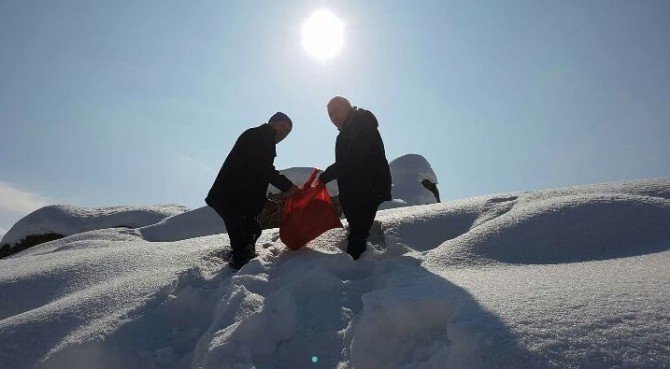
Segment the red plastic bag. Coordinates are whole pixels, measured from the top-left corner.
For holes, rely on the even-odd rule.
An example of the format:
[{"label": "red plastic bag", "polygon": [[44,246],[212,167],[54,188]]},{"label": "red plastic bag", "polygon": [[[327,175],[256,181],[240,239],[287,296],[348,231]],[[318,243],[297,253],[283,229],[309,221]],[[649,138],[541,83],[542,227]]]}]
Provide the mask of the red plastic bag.
[{"label": "red plastic bag", "polygon": [[297,250],[329,229],[338,228],[342,227],[340,220],[333,206],[326,187],[322,185],[311,186],[315,179],[319,169],[315,169],[302,187],[299,192],[286,199],[284,206],[284,213],[280,228],[280,237],[283,243],[293,250]]}]

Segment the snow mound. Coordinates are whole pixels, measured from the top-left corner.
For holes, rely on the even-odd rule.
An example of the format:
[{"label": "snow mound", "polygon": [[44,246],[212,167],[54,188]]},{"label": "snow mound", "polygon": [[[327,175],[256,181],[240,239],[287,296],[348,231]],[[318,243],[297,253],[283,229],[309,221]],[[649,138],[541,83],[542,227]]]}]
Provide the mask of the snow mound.
[{"label": "snow mound", "polygon": [[170,241],[174,241],[226,232],[225,225],[219,215],[209,206],[199,208],[166,218],[159,222],[139,229],[140,234],[148,241],[157,241],[161,242]]},{"label": "snow mound", "polygon": [[520,200],[515,196],[490,200],[510,206],[498,205],[503,212],[493,219],[473,228],[467,233],[446,242],[436,250],[431,251],[431,255],[444,261],[471,264],[474,260],[529,264],[536,263],[561,263],[616,258],[651,253],[670,249],[670,200],[662,198],[627,194],[600,194],[596,193],[553,197],[532,201]]},{"label": "snow mound", "polygon": [[416,154],[408,154],[391,161],[389,164],[391,172],[393,186],[392,191],[392,197],[397,200],[394,202],[404,205],[419,205],[437,203],[436,196],[422,184],[422,180],[428,180],[433,183],[437,184],[437,178],[429,163],[423,156]]},{"label": "snow mound", "polygon": [[144,207],[127,206],[92,208],[61,205],[53,205],[43,207],[31,213],[17,222],[3,237],[0,245],[8,245],[12,246],[20,242],[30,235],[54,234],[65,236],[93,230],[116,227],[137,228],[158,222],[167,217],[182,213],[187,209],[183,206],[171,205],[143,206]]},{"label": "snow mound", "polygon": [[[148,242],[142,229],[106,229],[77,234],[36,246],[0,261],[0,367],[21,368],[361,368],[657,368],[670,367],[670,291],[668,287],[670,255],[670,178],[486,196],[438,204],[404,207],[379,212],[371,231],[368,249],[357,262],[346,255],[346,229],[330,230],[299,251],[288,250],[279,240],[278,229],[265,230],[257,244],[258,257],[234,274],[225,264],[230,241],[225,233],[171,242]],[[190,228],[205,211],[200,209],[172,218],[173,228]]]}]

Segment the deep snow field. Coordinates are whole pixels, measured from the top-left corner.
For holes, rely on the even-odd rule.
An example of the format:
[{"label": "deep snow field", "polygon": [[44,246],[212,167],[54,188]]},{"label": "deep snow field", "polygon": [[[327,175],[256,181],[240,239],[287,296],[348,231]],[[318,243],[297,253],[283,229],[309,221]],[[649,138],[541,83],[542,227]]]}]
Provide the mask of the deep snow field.
[{"label": "deep snow field", "polygon": [[367,252],[356,262],[345,253],[346,229],[329,231],[299,251],[290,251],[278,240],[278,229],[266,230],[256,246],[260,256],[234,274],[223,259],[230,243],[215,213],[206,208],[183,212],[137,228],[110,228],[91,230],[29,248],[0,261],[0,368],[229,368],[233,369],[313,368],[670,368],[670,178],[486,196],[437,204],[388,209],[378,212]]}]

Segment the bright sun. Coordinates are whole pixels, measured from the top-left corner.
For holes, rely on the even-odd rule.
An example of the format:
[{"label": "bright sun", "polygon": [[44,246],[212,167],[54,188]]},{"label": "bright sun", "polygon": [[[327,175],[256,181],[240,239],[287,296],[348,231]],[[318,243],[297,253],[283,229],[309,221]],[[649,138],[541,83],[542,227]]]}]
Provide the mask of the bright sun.
[{"label": "bright sun", "polygon": [[344,41],[343,36],[344,23],[332,13],[326,10],[318,10],[311,15],[305,22],[302,27],[302,42],[304,47],[308,53],[321,60],[325,60],[330,58],[337,54],[343,46]]}]

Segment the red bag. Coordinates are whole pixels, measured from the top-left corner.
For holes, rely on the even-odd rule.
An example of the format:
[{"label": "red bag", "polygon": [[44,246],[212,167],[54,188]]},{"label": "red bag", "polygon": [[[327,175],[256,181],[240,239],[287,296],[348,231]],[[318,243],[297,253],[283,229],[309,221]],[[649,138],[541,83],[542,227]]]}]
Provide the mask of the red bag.
[{"label": "red bag", "polygon": [[329,229],[338,228],[342,227],[340,220],[333,206],[326,187],[320,183],[313,187],[311,186],[318,173],[318,169],[315,169],[312,173],[309,178],[297,193],[286,199],[284,206],[284,213],[280,228],[280,237],[283,243],[293,250],[297,250]]}]

